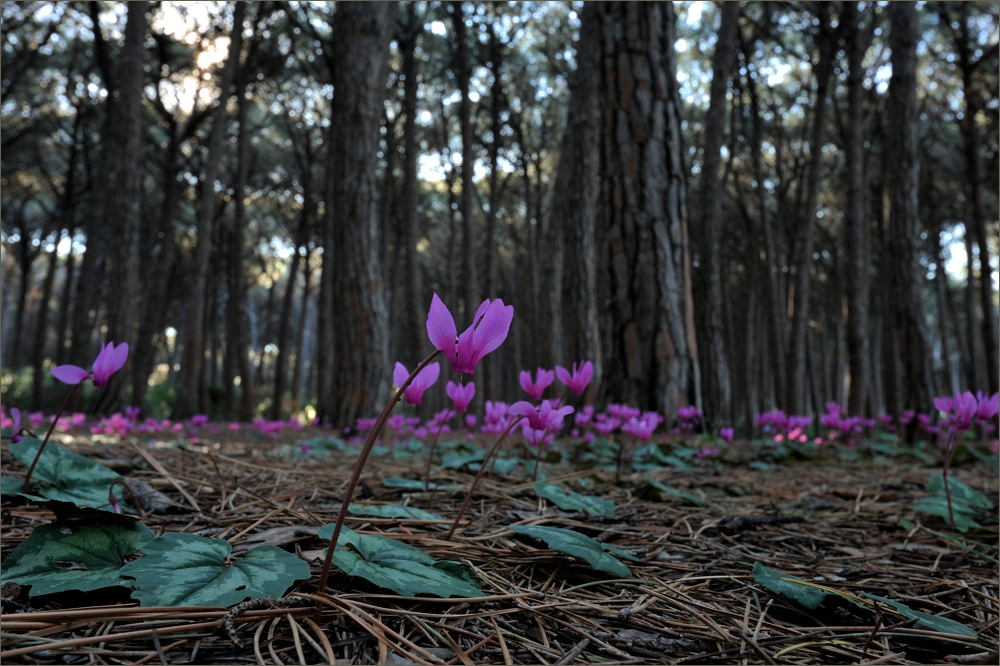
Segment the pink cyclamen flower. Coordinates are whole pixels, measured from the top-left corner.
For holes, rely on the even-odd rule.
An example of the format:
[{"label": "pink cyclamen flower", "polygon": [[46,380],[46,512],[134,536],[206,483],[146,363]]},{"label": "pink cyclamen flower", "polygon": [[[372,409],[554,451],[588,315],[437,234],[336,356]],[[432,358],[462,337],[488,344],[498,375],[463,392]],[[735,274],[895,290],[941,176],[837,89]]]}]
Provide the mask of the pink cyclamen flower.
[{"label": "pink cyclamen flower", "polygon": [[475,385],[472,381],[465,385],[449,381],[446,386],[446,392],[448,396],[453,401],[456,412],[465,413],[475,394]]},{"label": "pink cyclamen flower", "polygon": [[12,443],[17,443],[23,440],[23,436],[19,434],[21,430],[21,418],[19,408],[11,408],[11,413],[13,421],[13,430]]},{"label": "pink cyclamen flower", "polygon": [[967,430],[971,428],[972,421],[979,409],[979,402],[970,390],[952,397],[939,397],[934,399],[935,407],[948,415],[951,426],[959,430]]},{"label": "pink cyclamen flower", "polygon": [[541,400],[541,397],[547,387],[553,383],[556,374],[552,371],[538,367],[536,373],[536,381],[532,382],[530,371],[521,371],[519,378],[521,386],[528,395],[535,401]]},{"label": "pink cyclamen flower", "polygon": [[564,406],[560,408],[554,409],[549,401],[543,401],[537,409],[533,404],[525,401],[519,401],[509,407],[508,414],[525,417],[532,429],[543,430],[549,427],[557,428],[562,426],[563,417],[575,411],[572,406]]},{"label": "pink cyclamen flower", "polygon": [[1000,411],[1000,393],[995,393],[991,396],[987,396],[980,392],[977,393],[978,408],[975,417],[980,424],[986,423],[996,417]]},{"label": "pink cyclamen flower", "polygon": [[483,301],[476,312],[472,323],[459,337],[454,319],[447,307],[435,292],[426,322],[426,330],[433,345],[447,356],[451,364],[452,371],[465,374],[473,374],[477,364],[485,355],[499,347],[507,337],[513,316],[513,306],[505,306],[501,299]]},{"label": "pink cyclamen flower", "polygon": [[77,385],[87,379],[92,379],[95,386],[100,387],[106,386],[112,374],[118,370],[125,364],[128,354],[128,343],[122,343],[116,347],[113,342],[103,343],[100,352],[94,362],[92,372],[88,372],[79,366],[71,365],[61,365],[51,369],[51,374],[58,380],[71,385]]},{"label": "pink cyclamen flower", "polygon": [[586,389],[593,375],[593,365],[591,361],[586,361],[578,366],[575,362],[572,367],[572,372],[561,366],[556,365],[555,372],[559,380],[569,388],[575,395],[582,395]]},{"label": "pink cyclamen flower", "polygon": [[725,427],[720,429],[720,438],[727,443],[731,443],[733,439],[734,435],[734,429]]},{"label": "pink cyclamen flower", "polygon": [[[404,398],[408,404],[419,404],[425,391],[438,380],[440,373],[440,365],[435,362],[427,365],[419,372],[404,392]],[[403,386],[410,373],[402,363],[396,362],[393,374],[393,380],[397,386]]]}]

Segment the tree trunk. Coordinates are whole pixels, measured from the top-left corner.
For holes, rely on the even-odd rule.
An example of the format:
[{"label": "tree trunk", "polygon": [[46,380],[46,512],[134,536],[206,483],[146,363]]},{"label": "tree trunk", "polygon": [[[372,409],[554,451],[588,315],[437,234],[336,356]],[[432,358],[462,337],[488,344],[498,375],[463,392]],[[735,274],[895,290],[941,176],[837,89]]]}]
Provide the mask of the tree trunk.
[{"label": "tree trunk", "polygon": [[283,402],[286,386],[288,358],[291,350],[290,340],[292,313],[298,272],[301,261],[300,249],[304,249],[307,239],[308,221],[306,212],[309,207],[303,207],[300,219],[299,227],[294,244],[294,253],[289,270],[282,306],[282,312],[278,322],[278,351],[275,362],[275,375],[271,414],[272,420],[282,420],[284,416]]},{"label": "tree trunk", "polygon": [[462,188],[460,202],[460,207],[462,218],[462,265],[463,303],[461,321],[469,320],[479,307],[476,268],[478,264],[475,255],[473,208],[474,194],[474,171],[475,155],[470,92],[471,69],[472,65],[466,35],[465,15],[463,9],[463,4],[460,0],[451,3],[451,8],[457,46],[455,57],[455,66],[460,102],[459,116],[462,139],[462,161],[461,170]]},{"label": "tree trunk", "polygon": [[416,132],[418,77],[415,49],[422,30],[422,23],[417,14],[416,3],[407,3],[407,24],[405,38],[399,42],[403,57],[404,89],[404,144],[403,185],[401,219],[405,242],[405,291],[407,322],[405,347],[400,351],[408,366],[417,363],[425,354],[426,346],[423,333],[427,307],[423,294],[422,273],[417,247],[419,237],[417,165],[419,154]]},{"label": "tree trunk", "polygon": [[205,349],[204,322],[207,273],[215,235],[215,215],[217,203],[215,184],[221,169],[223,143],[229,119],[227,107],[240,60],[243,36],[243,25],[246,3],[242,0],[235,4],[232,33],[227,58],[220,79],[220,99],[214,112],[205,161],[205,169],[198,209],[198,235],[193,260],[193,271],[187,333],[184,347],[176,401],[170,418],[178,420],[192,416],[197,411]]},{"label": "tree trunk", "polygon": [[864,78],[866,72],[863,62],[867,47],[867,39],[860,26],[860,16],[856,2],[845,2],[841,19],[846,31],[848,66],[848,116],[845,164],[847,183],[847,198],[844,217],[844,246],[846,257],[846,295],[848,318],[847,335],[850,381],[847,412],[854,415],[872,414],[868,398],[870,377],[869,373],[868,310],[870,283],[869,275],[871,256],[870,226],[865,208],[865,146]]},{"label": "tree trunk", "polygon": [[830,25],[829,6],[825,3],[814,3],[820,22],[815,39],[818,55],[818,62],[815,70],[816,86],[816,97],[813,109],[813,121],[809,137],[810,155],[805,183],[804,204],[799,212],[792,264],[795,270],[792,320],[791,327],[789,375],[787,403],[788,409],[795,414],[805,413],[805,403],[807,399],[807,383],[809,311],[811,294],[810,279],[815,232],[818,197],[823,160],[822,154],[825,137],[827,94],[837,45],[836,38]]},{"label": "tree trunk", "polygon": [[[148,2],[129,3],[124,45],[120,57],[117,94],[109,98],[109,121],[102,143],[109,156],[104,162],[111,168],[104,174],[109,191],[107,224],[114,239],[109,257],[109,276],[107,341],[135,343],[136,325],[135,311],[140,287],[139,252],[141,223],[142,179],[142,96],[144,76],[143,56]],[[122,410],[126,404],[126,390],[131,382],[129,372],[116,372],[111,378],[105,389],[99,393],[96,409],[99,413],[110,413]]]},{"label": "tree trunk", "polygon": [[[68,350],[66,345],[69,333],[68,328],[70,321],[75,271],[76,257],[71,243],[69,252],[66,257],[62,290],[60,298],[59,313],[56,329],[56,335],[54,359],[55,366],[67,363]],[[68,229],[69,239],[73,238],[76,227],[71,225]]]},{"label": "tree trunk", "polygon": [[917,194],[919,182],[918,117],[916,94],[916,69],[917,15],[915,2],[901,1],[889,5],[892,76],[889,85],[887,112],[887,129],[884,204],[886,209],[888,250],[892,258],[893,268],[891,283],[898,347],[900,352],[903,408],[925,413],[931,409],[935,390],[930,362],[931,357],[923,294],[923,273],[918,261],[916,248],[919,241],[919,230],[917,214]]},{"label": "tree trunk", "polygon": [[591,400],[601,382],[602,363],[597,286],[598,257],[595,237],[598,197],[600,189],[599,169],[600,165],[599,52],[600,17],[598,3],[584,2],[579,39],[576,49],[577,68],[570,79],[570,99],[552,195],[550,223],[554,233],[562,233],[566,256],[572,258],[565,266],[562,280],[563,310],[567,324],[564,356],[555,358],[555,362],[569,368],[572,363],[589,360],[595,367],[587,397]]},{"label": "tree trunk", "polygon": [[723,191],[720,175],[721,157],[720,151],[725,135],[725,111],[727,107],[727,89],[736,51],[736,37],[740,6],[740,2],[723,2],[715,52],[713,56],[709,106],[705,122],[704,154],[699,192],[700,206],[700,224],[704,236],[705,266],[708,274],[707,297],[701,307],[706,348],[701,360],[705,379],[705,416],[711,422],[717,420],[732,421],[732,390],[729,379],[729,364],[722,313],[724,299],[720,248],[722,233],[721,206]]},{"label": "tree trunk", "polygon": [[602,395],[666,415],[672,415],[678,406],[696,398],[691,389],[695,361],[687,318],[690,297],[685,283],[686,239],[686,190],[680,138],[679,100],[675,66],[673,5],[663,3],[614,2],[599,5],[601,54],[602,156],[605,169],[602,183],[603,221],[607,229],[610,301],[608,309],[609,334]]},{"label": "tree trunk", "polygon": [[320,344],[340,349],[334,360],[334,370],[327,393],[319,398],[321,419],[340,425],[353,425],[358,417],[374,415],[387,398],[391,366],[388,356],[388,314],[383,293],[378,210],[378,180],[375,174],[389,45],[392,33],[390,17],[395,15],[395,3],[338,2],[331,41],[336,67],[334,74],[335,96],[332,109],[330,154],[327,177],[331,194],[322,224],[332,229],[333,243],[324,247],[323,272],[333,272],[333,336]]},{"label": "tree trunk", "polygon": [[43,390],[45,374],[44,367],[46,341],[48,337],[48,322],[51,299],[58,261],[58,247],[62,237],[62,229],[55,238],[55,245],[48,257],[48,262],[41,295],[38,303],[32,359],[33,378],[32,385],[32,405],[35,410],[41,410],[43,406],[44,394]]}]

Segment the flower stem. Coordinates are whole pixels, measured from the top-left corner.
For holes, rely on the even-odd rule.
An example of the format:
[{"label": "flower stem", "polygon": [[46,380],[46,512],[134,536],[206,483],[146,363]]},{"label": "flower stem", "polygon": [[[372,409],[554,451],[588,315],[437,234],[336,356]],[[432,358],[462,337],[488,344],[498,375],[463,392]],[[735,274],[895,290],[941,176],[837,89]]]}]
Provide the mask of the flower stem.
[{"label": "flower stem", "polygon": [[418,365],[395,394],[385,406],[363,447],[347,489],[329,544],[328,549],[317,586],[320,593],[325,593],[327,582],[335,548],[352,498],[360,479],[361,473],[378,436],[395,406],[402,397],[406,388],[410,385],[419,372],[423,370],[441,351],[435,350]]},{"label": "flower stem", "polygon": [[949,522],[952,527],[956,527],[953,513],[953,509],[948,479],[948,473],[951,460],[954,454],[953,447],[958,429],[952,426],[949,430],[949,438],[944,458],[942,479],[945,491],[949,517]]},{"label": "flower stem", "polygon": [[434,454],[438,440],[444,425],[448,420],[449,422],[452,417],[450,409],[445,421],[439,424],[432,443],[425,472],[425,492],[429,490],[429,481]]},{"label": "flower stem", "polygon": [[60,417],[74,392],[77,388],[79,384],[75,384],[71,388],[59,409],[52,422],[41,445],[38,450],[25,476],[22,487],[22,492],[27,493],[32,475],[37,463],[49,440]]},{"label": "flower stem", "polygon": [[502,441],[516,424],[520,422],[524,417],[520,416],[511,423],[498,438],[489,452],[482,462],[472,483],[458,514],[444,540],[450,540],[466,510],[476,487],[483,474],[490,459],[496,452],[499,446]]}]

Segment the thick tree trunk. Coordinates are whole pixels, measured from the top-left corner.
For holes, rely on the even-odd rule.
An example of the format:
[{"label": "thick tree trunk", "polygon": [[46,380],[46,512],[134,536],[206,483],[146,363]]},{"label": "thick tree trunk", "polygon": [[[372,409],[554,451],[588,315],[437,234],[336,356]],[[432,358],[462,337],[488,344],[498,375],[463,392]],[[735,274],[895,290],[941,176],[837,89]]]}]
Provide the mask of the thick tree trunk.
[{"label": "thick tree trunk", "polygon": [[339,2],[332,35],[335,95],[331,120],[330,162],[327,175],[332,196],[322,224],[333,229],[333,244],[324,248],[323,273],[335,272],[333,283],[333,338],[321,341],[321,345],[338,347],[328,392],[319,398],[321,419],[343,426],[353,425],[358,417],[375,415],[388,396],[391,365],[388,355],[388,314],[383,291],[378,210],[378,182],[375,173],[389,44],[392,34],[390,17],[395,16],[395,3]]},{"label": "thick tree trunk", "polygon": [[187,332],[183,347],[183,354],[176,401],[170,418],[177,420],[191,417],[198,408],[198,397],[201,392],[205,346],[204,323],[205,318],[207,273],[215,236],[216,191],[215,184],[221,169],[223,142],[229,119],[227,107],[240,59],[246,3],[241,0],[235,4],[233,29],[227,57],[220,80],[220,99],[213,115],[198,210],[198,236],[193,258],[191,294]]},{"label": "thick tree trunk", "polygon": [[897,344],[900,352],[903,408],[926,412],[931,409],[935,390],[930,362],[931,357],[923,294],[923,277],[916,250],[919,239],[919,228],[917,214],[917,194],[919,182],[918,117],[916,94],[916,68],[917,14],[914,2],[902,1],[889,4],[892,75],[889,86],[887,112],[886,175],[884,202],[886,209],[888,250],[892,258],[892,295],[896,324]]},{"label": "thick tree trunk", "polygon": [[461,170],[462,188],[460,202],[460,207],[462,218],[462,288],[463,304],[461,320],[466,321],[472,317],[479,305],[477,271],[478,262],[475,255],[473,207],[474,195],[474,172],[475,154],[471,102],[469,95],[472,63],[467,42],[464,10],[462,1],[451,2],[451,8],[457,46],[455,57],[455,65],[460,101],[459,117],[462,140],[462,161]]},{"label": "thick tree trunk", "polygon": [[705,265],[707,274],[707,297],[701,305],[702,323],[706,345],[701,359],[705,391],[705,416],[710,422],[719,419],[732,422],[732,390],[729,379],[729,362],[722,313],[724,305],[722,270],[720,247],[722,234],[721,203],[724,197],[720,174],[721,158],[720,150],[724,142],[728,84],[736,52],[736,40],[740,2],[722,2],[720,26],[717,33],[716,48],[712,61],[712,78],[708,111],[705,122],[704,154],[699,192],[701,229],[704,236]]},{"label": "thick tree trunk", "polygon": [[[251,133],[248,124],[248,102],[244,88],[246,78],[241,76],[238,87],[238,115],[239,127],[233,227],[230,234],[227,285],[229,300],[226,312],[226,361],[230,367],[230,372],[225,373],[226,391],[226,412],[230,413],[234,405],[234,374],[240,377],[240,396],[237,416],[242,422],[253,419],[255,397],[253,375],[248,354],[247,315],[247,289],[246,270],[243,257],[248,223],[245,199],[251,159],[250,151]],[[307,196],[303,210],[308,210],[309,200]]]},{"label": "thick tree trunk", "polygon": [[42,410],[44,395],[43,389],[45,376],[44,364],[46,343],[48,338],[48,322],[51,299],[58,261],[58,246],[62,237],[62,229],[55,238],[55,245],[52,251],[48,253],[48,262],[41,295],[38,303],[32,359],[33,378],[32,383],[32,405],[35,410]]},{"label": "thick tree trunk", "polygon": [[[135,311],[140,287],[139,257],[142,190],[141,148],[142,142],[142,95],[144,75],[143,55],[148,2],[129,3],[124,46],[120,56],[117,94],[109,99],[109,122],[103,140],[111,158],[104,161],[112,169],[104,175],[109,189],[108,226],[114,239],[109,257],[108,324],[107,341],[135,343],[136,325]],[[126,404],[126,390],[130,383],[129,371],[116,372],[99,396],[96,408],[99,413],[109,413],[122,410]]]},{"label": "thick tree trunk", "polygon": [[870,285],[869,273],[871,258],[870,226],[865,208],[865,193],[866,181],[865,166],[864,57],[867,50],[867,39],[860,26],[860,15],[855,2],[848,2],[843,5],[842,23],[846,31],[848,66],[848,115],[845,164],[847,183],[847,199],[844,216],[846,267],[846,294],[848,318],[847,335],[850,381],[847,411],[854,415],[872,414],[868,399],[870,375],[869,371],[868,312]]},{"label": "thick tree trunk", "polygon": [[590,360],[594,366],[594,374],[588,394],[590,401],[601,383],[602,364],[597,285],[598,260],[595,233],[600,182],[600,109],[598,105],[600,64],[599,49],[600,9],[596,2],[584,2],[579,39],[576,49],[577,68],[570,79],[570,99],[565,130],[561,146],[550,208],[550,225],[555,233],[561,234],[566,256],[573,259],[564,265],[562,287],[566,342],[563,356],[554,358],[555,362],[566,367],[575,362]]},{"label": "thick tree trunk", "polygon": [[680,140],[679,103],[673,46],[675,18],[672,5],[661,3],[616,2],[598,5],[600,18],[603,180],[602,184],[603,222],[607,229],[610,301],[608,309],[609,335],[602,395],[668,415],[695,397],[691,389],[695,361],[687,318],[689,293],[685,283],[686,189]]},{"label": "thick tree trunk", "polygon": [[401,353],[408,366],[417,363],[425,354],[427,347],[423,333],[427,305],[423,295],[422,272],[417,247],[419,237],[417,164],[419,153],[416,132],[418,77],[415,49],[422,30],[422,23],[417,14],[416,3],[408,3],[406,35],[399,45],[403,55],[404,91],[404,138],[403,186],[401,218],[405,242],[405,293],[407,318],[406,337]]}]

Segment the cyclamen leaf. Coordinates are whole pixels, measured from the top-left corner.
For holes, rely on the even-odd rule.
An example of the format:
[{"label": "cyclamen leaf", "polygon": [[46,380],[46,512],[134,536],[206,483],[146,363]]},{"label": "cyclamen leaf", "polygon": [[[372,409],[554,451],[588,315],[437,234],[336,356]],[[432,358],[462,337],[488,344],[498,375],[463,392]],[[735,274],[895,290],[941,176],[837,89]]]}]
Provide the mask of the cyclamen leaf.
[{"label": "cyclamen leaf", "polygon": [[796,581],[804,582],[796,577],[783,574],[767,567],[756,561],[753,567],[753,575],[756,582],[772,592],[780,594],[793,600],[808,609],[816,609],[828,594],[823,590],[802,584]]},{"label": "cyclamen leaf", "polygon": [[891,607],[907,618],[916,620],[918,624],[934,631],[971,637],[978,637],[978,633],[970,628],[954,620],[921,611],[916,611],[901,603],[897,602],[862,591],[860,595],[870,599],[874,599]]},{"label": "cyclamen leaf", "polygon": [[[966,484],[953,477],[948,479],[948,484],[953,503],[957,501],[962,502],[972,507],[989,511],[993,509],[993,505],[983,493],[970,487]],[[933,475],[925,487],[928,492],[939,497],[945,497],[944,481],[942,475]]]},{"label": "cyclamen leaf", "polygon": [[[69,451],[50,442],[46,447],[33,472],[33,479],[51,484],[40,488],[32,484],[33,494],[23,493],[23,486],[19,492],[30,499],[39,500],[48,499],[74,503],[79,506],[92,507],[105,511],[113,512],[109,498],[109,492],[113,484],[123,480],[121,475],[82,455]],[[42,442],[33,438],[26,438],[21,442],[10,446],[11,453],[26,466],[30,466]],[[116,489],[116,496],[121,497],[125,491],[120,487]],[[124,507],[125,511],[135,511],[131,507]]]},{"label": "cyclamen leaf", "polygon": [[231,606],[248,598],[281,597],[295,581],[310,578],[310,569],[305,561],[275,546],[265,545],[253,548],[240,557],[230,560],[232,546],[223,539],[212,539],[184,533],[168,533],[142,546],[143,556],[122,568],[122,575],[135,579],[133,597],[144,606]]},{"label": "cyclamen leaf", "polygon": [[[363,578],[380,587],[394,591],[403,596],[414,596],[418,594],[431,594],[441,597],[476,597],[482,594],[481,589],[472,572],[464,565],[458,562],[438,561],[426,553],[408,544],[380,535],[361,535],[347,528],[342,528],[332,562],[348,575]],[[332,537],[334,525],[329,524],[319,528],[319,538],[328,540]]]},{"label": "cyclamen leaf", "polygon": [[[395,476],[391,476],[383,479],[383,485],[390,488],[399,488],[422,491],[426,488],[424,481],[420,479],[406,479]],[[450,490],[459,488],[458,484],[444,485],[431,482],[428,486],[428,490]]]},{"label": "cyclamen leaf", "polygon": [[684,500],[696,506],[701,507],[708,506],[705,502],[697,497],[672,488],[644,474],[643,478],[658,495],[661,492]]},{"label": "cyclamen leaf", "polygon": [[417,508],[399,505],[378,505],[356,504],[352,503],[349,507],[350,513],[357,515],[363,515],[387,518],[400,518],[416,520],[437,521],[445,520],[444,518],[431,512]]},{"label": "cyclamen leaf", "polygon": [[[967,532],[970,527],[977,528],[982,526],[972,517],[973,512],[970,506],[963,501],[953,499],[952,510],[956,528],[963,533]],[[920,499],[912,506],[914,510],[933,515],[949,520],[949,512],[946,498],[935,496]]]},{"label": "cyclamen leaf", "polygon": [[51,523],[35,528],[26,540],[17,547],[3,565],[3,581],[31,586],[30,596],[35,596],[71,590],[89,591],[118,585],[129,586],[130,581],[121,577],[120,572],[126,558],[155,536],[144,525],[126,520],[112,521],[102,518]]},{"label": "cyclamen leaf", "polygon": [[560,508],[566,510],[581,510],[591,515],[614,515],[615,505],[612,500],[581,494],[567,489],[559,484],[540,482],[536,482],[533,487],[537,496],[551,501]]},{"label": "cyclamen leaf", "polygon": [[613,546],[599,542],[587,536],[571,530],[552,527],[528,525],[518,525],[508,528],[516,533],[541,539],[551,548],[586,561],[595,570],[607,572],[622,577],[631,577],[631,570],[606,551],[636,562],[636,558]]}]

